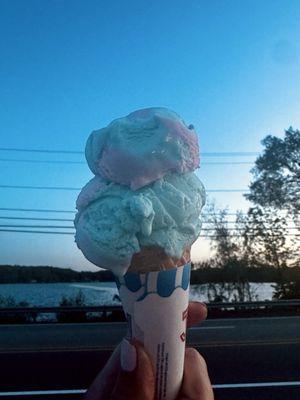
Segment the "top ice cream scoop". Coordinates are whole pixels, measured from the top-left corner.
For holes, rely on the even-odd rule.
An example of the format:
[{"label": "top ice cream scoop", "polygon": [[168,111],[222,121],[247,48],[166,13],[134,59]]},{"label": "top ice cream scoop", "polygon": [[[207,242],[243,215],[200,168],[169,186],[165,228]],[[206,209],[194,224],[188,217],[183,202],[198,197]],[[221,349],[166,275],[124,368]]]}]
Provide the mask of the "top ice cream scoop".
[{"label": "top ice cream scoop", "polygon": [[181,118],[174,112],[165,108],[148,108],[133,112],[125,117],[114,120],[105,128],[92,132],[87,142],[85,153],[88,164],[91,170],[95,175],[99,175],[105,179],[118,184],[129,186],[133,191],[145,186],[170,173],[184,173],[194,171],[199,165],[199,151],[197,135],[192,125],[187,126]]}]

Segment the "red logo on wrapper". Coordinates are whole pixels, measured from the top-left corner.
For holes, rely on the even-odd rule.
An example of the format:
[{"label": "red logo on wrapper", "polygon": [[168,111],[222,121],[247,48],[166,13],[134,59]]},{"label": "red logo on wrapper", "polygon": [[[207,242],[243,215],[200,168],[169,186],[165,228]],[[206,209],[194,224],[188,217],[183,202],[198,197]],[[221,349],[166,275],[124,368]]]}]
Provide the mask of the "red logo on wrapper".
[{"label": "red logo on wrapper", "polygon": [[185,332],[182,332],[182,334],[180,336],[181,341],[184,342],[185,342],[186,336]]},{"label": "red logo on wrapper", "polygon": [[183,321],[187,319],[188,313],[188,308],[185,308],[187,309],[183,311],[182,314],[182,319]]}]

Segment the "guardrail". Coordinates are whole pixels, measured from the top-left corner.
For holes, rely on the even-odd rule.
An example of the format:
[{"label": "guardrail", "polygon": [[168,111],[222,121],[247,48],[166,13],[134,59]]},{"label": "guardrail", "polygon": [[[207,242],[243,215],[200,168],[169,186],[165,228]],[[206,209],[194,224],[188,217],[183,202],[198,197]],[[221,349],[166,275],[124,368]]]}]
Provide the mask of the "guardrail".
[{"label": "guardrail", "polygon": [[[95,313],[109,313],[118,311],[122,311],[122,307],[118,305],[109,306],[105,305],[101,306],[95,306],[73,307],[69,306],[49,307],[40,307],[0,308],[0,315],[11,313],[17,314],[44,313],[66,313],[70,312],[75,313]],[[208,309],[230,310],[235,309],[239,310],[244,309],[276,308],[286,307],[300,307],[300,299],[298,300],[291,300],[269,301],[241,302],[226,302],[206,303]]]},{"label": "guardrail", "polygon": [[240,308],[238,309],[247,308],[251,308],[272,307],[295,307],[300,306],[300,298],[299,300],[295,299],[296,300],[288,300],[270,301],[266,301],[244,302],[232,302],[216,303],[212,302],[207,304],[208,308],[212,308],[211,309],[215,308],[219,309],[220,308]]},{"label": "guardrail", "polygon": [[12,308],[14,307],[8,308],[0,308],[0,314],[15,313],[19,314],[28,313],[58,313],[79,312],[77,313],[84,312],[86,313],[91,312],[105,312],[122,311],[122,307],[117,305],[115,306],[93,306],[75,307],[69,306],[47,307],[28,307]]}]

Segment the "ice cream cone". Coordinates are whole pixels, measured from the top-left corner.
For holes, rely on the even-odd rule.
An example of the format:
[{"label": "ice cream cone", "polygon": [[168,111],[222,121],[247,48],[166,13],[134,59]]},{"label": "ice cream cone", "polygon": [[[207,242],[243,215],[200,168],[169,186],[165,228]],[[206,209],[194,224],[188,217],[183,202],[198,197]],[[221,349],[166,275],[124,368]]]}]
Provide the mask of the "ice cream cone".
[{"label": "ice cream cone", "polygon": [[141,341],[152,358],[156,381],[156,400],[176,400],[182,382],[185,346],[190,271],[189,258],[190,252],[187,248],[181,258],[168,257],[162,249],[147,247],[135,255],[130,268],[123,278],[117,280],[121,300],[128,323],[128,340],[135,339]]},{"label": "ice cream cone", "polygon": [[190,246],[198,237],[201,229],[200,212],[205,203],[205,188],[194,172],[199,165],[199,151],[197,135],[192,125],[187,126],[180,116],[172,111],[162,107],[153,107],[146,109],[138,110],[125,117],[112,121],[108,126],[92,133],[88,140],[85,152],[89,167],[95,175],[82,190],[76,203],[78,211],[74,222],[76,229],[76,243],[88,260],[96,265],[110,270],[115,274],[121,299],[128,323],[128,339],[136,339],[143,343],[152,358],[156,377],[156,400],[176,400],[182,382],[190,270]]},{"label": "ice cream cone", "polygon": [[186,248],[182,254],[183,255],[179,258],[168,256],[162,248],[151,246],[153,247],[143,247],[139,253],[135,253],[132,258],[131,264],[127,272],[134,272],[142,274],[146,273],[150,271],[155,271],[166,270],[184,265],[190,262],[190,248]]}]

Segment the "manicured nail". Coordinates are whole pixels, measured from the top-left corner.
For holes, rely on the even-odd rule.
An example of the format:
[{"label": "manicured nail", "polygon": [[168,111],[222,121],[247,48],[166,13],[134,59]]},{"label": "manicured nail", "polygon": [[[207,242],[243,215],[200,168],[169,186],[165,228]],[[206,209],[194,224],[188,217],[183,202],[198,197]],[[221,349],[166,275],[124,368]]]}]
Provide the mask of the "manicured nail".
[{"label": "manicured nail", "polygon": [[121,345],[121,367],[124,371],[128,372],[132,372],[136,367],[137,361],[137,354],[135,346],[131,344],[128,340],[124,339],[123,338]]}]

